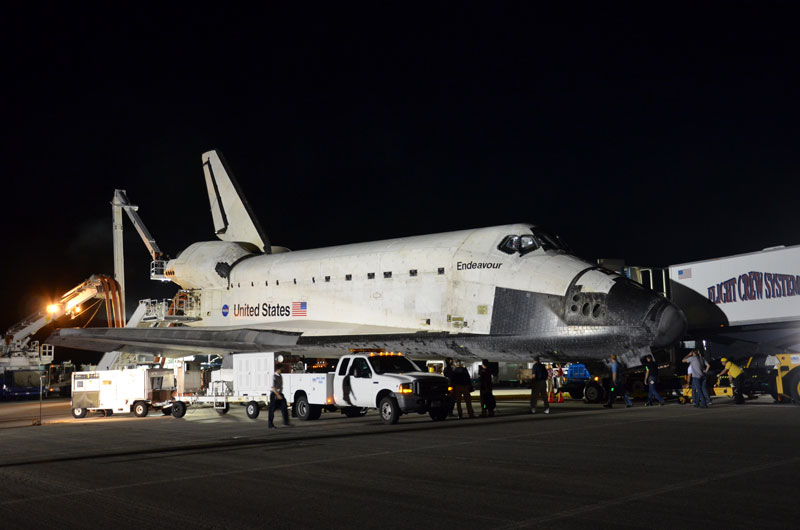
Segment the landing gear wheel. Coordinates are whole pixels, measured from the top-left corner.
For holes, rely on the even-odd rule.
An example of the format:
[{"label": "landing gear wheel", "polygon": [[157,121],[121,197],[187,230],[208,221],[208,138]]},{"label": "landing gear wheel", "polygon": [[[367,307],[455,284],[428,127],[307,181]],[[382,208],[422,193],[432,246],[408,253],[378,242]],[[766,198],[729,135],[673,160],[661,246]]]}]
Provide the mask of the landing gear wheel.
[{"label": "landing gear wheel", "polygon": [[259,416],[260,412],[260,407],[256,401],[249,401],[246,406],[246,413],[249,419],[255,419]]},{"label": "landing gear wheel", "polygon": [[146,403],[142,401],[137,401],[132,405],[133,412],[136,417],[146,417],[148,413],[148,407]]},{"label": "landing gear wheel", "polygon": [[224,407],[222,408],[215,408],[216,412],[220,415],[224,415],[228,413],[230,409],[230,407],[229,403],[225,403]]},{"label": "landing gear wheel", "polygon": [[78,418],[84,418],[87,414],[87,409],[78,407],[79,408],[74,408],[72,409],[72,413],[73,417]]},{"label": "landing gear wheel", "polygon": [[295,413],[296,417],[301,420],[306,421],[312,419],[311,406],[306,395],[301,393],[297,398],[294,404]]},{"label": "landing gear wheel", "polygon": [[395,424],[399,421],[400,413],[399,405],[394,397],[390,396],[382,398],[379,405],[379,412],[382,422],[386,424]]},{"label": "landing gear wheel", "polygon": [[430,416],[433,421],[443,421],[447,418],[449,411],[445,408],[432,408],[429,413]]},{"label": "landing gear wheel", "polygon": [[357,417],[361,417],[367,414],[368,410],[367,408],[349,407],[343,409],[343,412],[347,417],[352,418]]},{"label": "landing gear wheel", "polygon": [[172,416],[175,418],[183,418],[186,413],[187,407],[185,403],[180,401],[175,401],[172,406]]}]

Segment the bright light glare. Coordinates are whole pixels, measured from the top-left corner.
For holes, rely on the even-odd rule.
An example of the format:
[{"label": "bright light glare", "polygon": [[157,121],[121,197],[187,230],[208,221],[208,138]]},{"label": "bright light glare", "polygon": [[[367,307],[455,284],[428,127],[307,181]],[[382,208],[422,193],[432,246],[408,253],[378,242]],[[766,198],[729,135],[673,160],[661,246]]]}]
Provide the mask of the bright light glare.
[{"label": "bright light glare", "polygon": [[58,304],[49,304],[47,307],[47,312],[51,314],[53,314],[59,311],[60,307]]}]

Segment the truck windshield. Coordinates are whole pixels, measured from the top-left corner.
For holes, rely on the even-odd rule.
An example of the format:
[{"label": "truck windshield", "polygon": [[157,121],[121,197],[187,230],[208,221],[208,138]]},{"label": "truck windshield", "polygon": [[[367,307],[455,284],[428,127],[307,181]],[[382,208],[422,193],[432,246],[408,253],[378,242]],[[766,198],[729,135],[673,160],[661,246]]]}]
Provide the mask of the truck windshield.
[{"label": "truck windshield", "polygon": [[416,365],[405,357],[393,355],[394,356],[377,356],[369,357],[369,361],[375,372],[379,374],[388,373],[404,373],[421,371]]}]

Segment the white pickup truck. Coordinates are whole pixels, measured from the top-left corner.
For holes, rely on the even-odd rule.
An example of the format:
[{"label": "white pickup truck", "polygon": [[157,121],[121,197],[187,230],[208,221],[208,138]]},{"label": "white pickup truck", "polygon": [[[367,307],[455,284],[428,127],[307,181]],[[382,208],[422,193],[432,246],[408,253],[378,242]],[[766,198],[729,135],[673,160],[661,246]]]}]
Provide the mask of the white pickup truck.
[{"label": "white pickup truck", "polygon": [[340,359],[335,373],[317,374],[283,374],[284,395],[293,406],[297,417],[305,420],[319,418],[323,409],[340,408],[348,416],[362,415],[367,408],[377,408],[382,421],[387,424],[397,423],[401,414],[415,412],[422,414],[428,413],[434,421],[444,420],[449,412],[449,380],[443,376],[422,371],[411,361],[398,353],[366,353],[346,355]]}]

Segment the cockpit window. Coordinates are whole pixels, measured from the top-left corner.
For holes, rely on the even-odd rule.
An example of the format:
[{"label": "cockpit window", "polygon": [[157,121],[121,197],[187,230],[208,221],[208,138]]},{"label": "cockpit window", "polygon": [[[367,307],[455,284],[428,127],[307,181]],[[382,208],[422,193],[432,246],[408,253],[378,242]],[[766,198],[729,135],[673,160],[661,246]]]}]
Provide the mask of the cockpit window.
[{"label": "cockpit window", "polygon": [[498,249],[508,254],[514,254],[519,250],[520,246],[520,237],[516,235],[507,235],[498,246]]},{"label": "cockpit window", "polygon": [[535,250],[539,247],[535,239],[532,235],[524,235],[519,237],[519,251],[522,256],[529,252]]},{"label": "cockpit window", "polygon": [[560,237],[541,227],[533,227],[532,232],[541,245],[544,250],[560,250],[568,252],[569,248]]},{"label": "cockpit window", "polygon": [[506,235],[497,248],[503,252],[509,254],[519,253],[520,255],[524,255],[539,248],[546,250],[559,250],[569,252],[569,248],[560,237],[540,227],[532,227],[532,235]]}]

